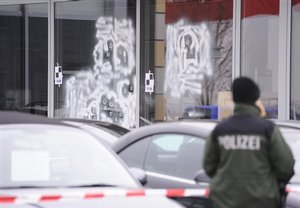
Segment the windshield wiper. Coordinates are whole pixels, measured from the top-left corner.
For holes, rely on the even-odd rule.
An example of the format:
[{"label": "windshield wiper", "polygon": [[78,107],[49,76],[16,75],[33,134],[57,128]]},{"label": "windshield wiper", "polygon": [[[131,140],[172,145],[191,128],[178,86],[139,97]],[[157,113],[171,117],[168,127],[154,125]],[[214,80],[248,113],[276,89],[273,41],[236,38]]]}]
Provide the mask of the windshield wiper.
[{"label": "windshield wiper", "polygon": [[61,185],[53,186],[21,186],[14,186],[0,187],[0,189],[36,189],[34,188],[39,189],[56,188],[74,188],[97,187],[117,187],[117,185],[108,184],[102,183],[98,183],[100,184],[87,184],[73,185],[59,186]]},{"label": "windshield wiper", "polygon": [[31,186],[27,185],[29,186],[25,185],[27,186],[23,185],[25,186],[21,185],[23,186],[12,186],[0,187],[0,189],[33,189],[38,188],[36,189],[44,188],[42,189],[51,188],[56,188],[56,186]]},{"label": "windshield wiper", "polygon": [[78,188],[93,187],[117,187],[116,185],[101,183],[97,184],[86,184],[78,185],[66,186],[69,188]]}]

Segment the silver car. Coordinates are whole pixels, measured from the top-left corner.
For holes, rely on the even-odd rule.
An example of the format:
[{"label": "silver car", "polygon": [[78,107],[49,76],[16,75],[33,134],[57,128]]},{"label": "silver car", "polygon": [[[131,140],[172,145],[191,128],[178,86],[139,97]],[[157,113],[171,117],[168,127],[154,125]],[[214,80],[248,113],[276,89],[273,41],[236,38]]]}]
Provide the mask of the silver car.
[{"label": "silver car", "polygon": [[74,208],[85,207],[128,207],[132,208],[151,207],[182,207],[174,201],[163,196],[147,195],[142,195],[137,190],[141,190],[141,185],[128,170],[126,166],[119,159],[106,145],[84,131],[53,119],[21,113],[13,112],[0,112],[0,208],[9,207],[70,207]]}]

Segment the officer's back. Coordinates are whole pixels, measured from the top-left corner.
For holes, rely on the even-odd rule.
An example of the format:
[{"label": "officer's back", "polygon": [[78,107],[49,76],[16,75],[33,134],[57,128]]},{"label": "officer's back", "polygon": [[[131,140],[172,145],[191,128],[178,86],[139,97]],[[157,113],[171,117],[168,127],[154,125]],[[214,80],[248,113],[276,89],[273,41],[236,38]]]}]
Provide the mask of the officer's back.
[{"label": "officer's back", "polygon": [[294,173],[293,168],[294,164],[294,160],[290,149],[283,139],[278,127],[273,123],[260,117],[260,110],[254,105],[260,94],[258,87],[250,78],[242,77],[234,80],[232,87],[233,99],[235,104],[233,116],[219,123],[213,131],[208,139],[205,152],[204,164],[204,168],[207,174],[212,177],[210,197],[215,208],[260,208],[274,208],[279,207],[279,181],[286,182],[291,178]]}]

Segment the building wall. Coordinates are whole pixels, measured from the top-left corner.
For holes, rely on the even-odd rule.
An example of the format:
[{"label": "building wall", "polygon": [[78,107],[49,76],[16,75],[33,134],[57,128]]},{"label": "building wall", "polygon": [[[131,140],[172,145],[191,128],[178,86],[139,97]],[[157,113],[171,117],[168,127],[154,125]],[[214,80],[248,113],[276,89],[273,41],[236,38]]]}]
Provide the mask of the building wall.
[{"label": "building wall", "polygon": [[[1,96],[0,105],[1,110],[18,110],[57,117],[69,117],[93,119],[116,123],[131,128],[155,122],[169,121],[187,117],[222,119],[224,107],[226,111],[233,106],[229,104],[231,82],[233,78],[233,58],[239,58],[241,62],[239,74],[251,77],[258,83],[262,90],[261,98],[271,118],[278,118],[279,102],[283,97],[279,89],[284,88],[283,92],[290,93],[290,119],[300,119],[300,98],[297,92],[299,72],[298,67],[299,63],[298,53],[300,46],[298,38],[300,17],[299,0],[286,1],[286,5],[291,3],[291,45],[284,45],[290,52],[290,77],[286,85],[282,87],[279,73],[288,69],[279,68],[280,56],[279,49],[280,7],[279,0],[240,0],[241,6],[240,11],[234,11],[236,2],[232,0],[205,1],[191,0],[166,0],[140,1],[140,8],[135,0],[103,0],[95,1],[87,0],[55,2],[53,13],[48,14],[48,3],[26,4],[18,4],[13,0],[3,0],[0,9],[0,92]],[[234,12],[241,12],[241,31],[238,31],[241,37],[241,43],[234,39]],[[55,66],[62,68],[62,74],[57,73],[56,83],[48,77]],[[240,46],[240,57],[233,57],[233,44]],[[54,20],[54,31],[48,31],[48,17]],[[54,115],[49,114],[49,107],[53,106]],[[136,53],[136,45],[140,45],[140,54]],[[139,17],[140,26],[135,25]],[[137,66],[137,56],[141,64]],[[137,112],[137,103],[141,112]],[[52,62],[48,63],[49,54]],[[137,113],[141,119],[136,120]],[[49,38],[51,44],[49,49],[48,44]],[[135,16],[140,13],[140,17]]]}]

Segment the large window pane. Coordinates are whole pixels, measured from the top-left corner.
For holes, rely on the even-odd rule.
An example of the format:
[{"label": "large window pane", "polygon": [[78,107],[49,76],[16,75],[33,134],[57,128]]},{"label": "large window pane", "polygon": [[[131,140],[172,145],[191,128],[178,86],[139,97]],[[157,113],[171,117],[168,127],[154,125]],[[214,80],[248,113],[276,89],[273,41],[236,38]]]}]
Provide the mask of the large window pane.
[{"label": "large window pane", "polygon": [[62,72],[61,74],[58,67],[56,75],[58,78],[62,76],[62,82],[57,81],[55,87],[55,116],[92,119],[116,123],[126,127],[135,127],[135,116],[136,96],[135,89],[137,86],[136,80],[135,27],[135,18],[136,8],[135,1],[129,0],[80,0],[69,2],[60,2],[55,4],[55,64],[61,66]]},{"label": "large window pane", "polygon": [[[233,0],[213,0],[209,1],[187,0],[179,1],[167,0],[158,0],[154,1],[143,1],[142,6],[143,14],[141,18],[141,107],[141,125],[152,122],[175,120],[182,117],[218,118],[217,108],[219,96],[223,93],[230,90],[232,71],[232,28]],[[154,76],[154,82],[152,76],[152,72]]]},{"label": "large window pane", "polygon": [[300,67],[300,60],[299,56],[300,52],[300,41],[299,37],[300,33],[300,1],[298,0],[293,0],[292,15],[292,29],[291,50],[291,119],[300,120],[300,96],[299,92],[300,84],[299,80],[300,74],[299,65]]},{"label": "large window pane", "polygon": [[261,89],[261,100],[265,107],[269,117],[274,118],[278,118],[278,53],[279,49],[278,46],[279,24],[279,0],[242,0],[242,19],[241,42],[241,74],[252,78],[258,83]]},{"label": "large window pane", "polygon": [[0,6],[0,110],[14,110],[32,113],[47,115],[47,94],[48,50],[48,13],[47,4],[33,4],[29,5]]}]

